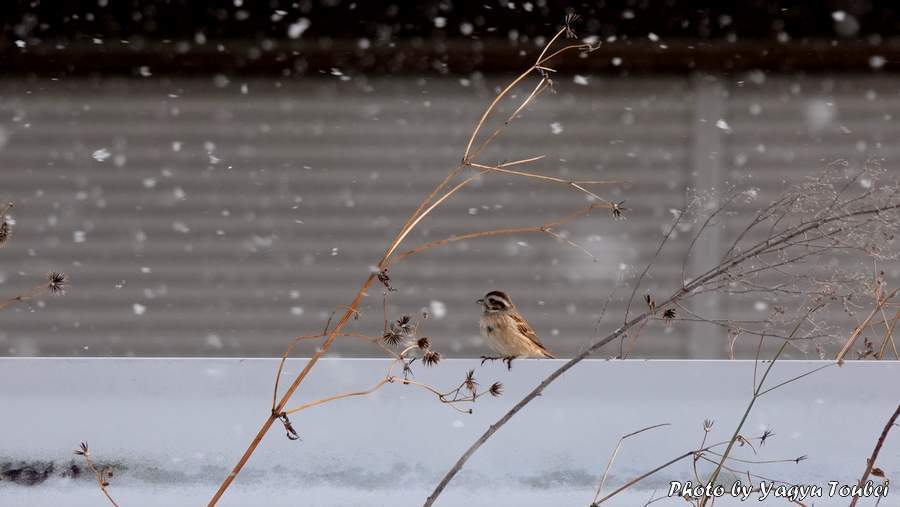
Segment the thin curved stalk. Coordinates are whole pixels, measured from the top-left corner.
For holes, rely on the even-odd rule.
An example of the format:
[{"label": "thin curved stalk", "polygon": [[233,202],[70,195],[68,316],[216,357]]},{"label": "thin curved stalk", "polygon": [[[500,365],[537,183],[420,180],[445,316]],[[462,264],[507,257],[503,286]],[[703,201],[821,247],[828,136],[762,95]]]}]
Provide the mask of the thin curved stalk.
[{"label": "thin curved stalk", "polygon": [[609,460],[608,461],[601,480],[594,497],[594,502],[595,504],[604,486],[608,476],[609,471],[624,441],[629,438],[650,430],[670,425],[670,423],[662,423],[660,424],[652,425],[622,436],[619,440]]},{"label": "thin curved stalk", "polygon": [[546,233],[557,238],[558,235],[549,231],[550,228],[566,224],[582,216],[589,214],[592,210],[603,206],[601,205],[593,204],[555,221],[548,222],[538,226],[531,226],[511,228],[505,228],[462,234],[452,236],[428,242],[412,249],[395,255],[391,260],[389,265],[403,260],[409,257],[426,251],[436,247],[460,241],[488,237],[526,233]]},{"label": "thin curved stalk", "polygon": [[346,398],[364,396],[368,395],[376,391],[388,383],[393,381],[393,377],[385,377],[369,389],[362,391],[349,392],[331,396],[306,403],[294,408],[284,411],[283,414],[291,414],[310,408],[333,401]]},{"label": "thin curved stalk", "polygon": [[[858,487],[862,488],[865,484],[875,465],[875,463],[882,447],[890,431],[896,424],[897,419],[900,414],[900,404],[888,420],[881,433],[876,443],[874,450],[868,459],[866,468],[858,483]],[[855,507],[860,496],[854,496],[848,507]]]},{"label": "thin curved stalk", "polygon": [[477,177],[487,172],[482,170],[478,175],[468,177],[448,191],[430,206],[423,211],[392,243],[381,260],[379,266],[383,267],[399,245],[414,228],[419,223],[432,211],[444,201]]}]

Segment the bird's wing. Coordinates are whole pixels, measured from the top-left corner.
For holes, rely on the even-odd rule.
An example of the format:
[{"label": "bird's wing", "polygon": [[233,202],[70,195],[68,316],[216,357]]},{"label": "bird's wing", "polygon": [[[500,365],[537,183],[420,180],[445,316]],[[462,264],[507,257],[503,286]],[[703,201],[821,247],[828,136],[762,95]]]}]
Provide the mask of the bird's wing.
[{"label": "bird's wing", "polygon": [[516,313],[512,313],[511,316],[515,324],[518,331],[536,345],[547,357],[552,358],[554,357],[541,342],[535,332],[526,320]]}]

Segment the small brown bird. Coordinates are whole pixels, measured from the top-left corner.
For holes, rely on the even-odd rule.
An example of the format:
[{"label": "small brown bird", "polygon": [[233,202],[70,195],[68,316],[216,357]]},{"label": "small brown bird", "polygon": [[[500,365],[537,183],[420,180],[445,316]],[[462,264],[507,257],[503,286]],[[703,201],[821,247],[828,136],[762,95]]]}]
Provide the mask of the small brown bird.
[{"label": "small brown bird", "polygon": [[528,358],[550,358],[554,357],[543,345],[530,325],[518,311],[507,294],[501,291],[491,291],[476,302],[483,306],[483,313],[480,318],[480,326],[481,334],[492,348],[501,356],[497,357],[482,356],[482,365],[486,360],[504,359],[509,369],[513,359],[521,357]]}]

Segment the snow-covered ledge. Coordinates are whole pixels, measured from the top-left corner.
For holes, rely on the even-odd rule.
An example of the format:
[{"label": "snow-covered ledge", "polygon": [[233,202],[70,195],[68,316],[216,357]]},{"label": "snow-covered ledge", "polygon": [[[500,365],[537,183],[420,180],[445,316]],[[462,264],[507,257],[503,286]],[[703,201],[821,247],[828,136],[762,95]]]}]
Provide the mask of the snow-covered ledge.
[{"label": "snow-covered ledge", "polygon": [[[154,505],[205,505],[217,485],[244,450],[270,409],[276,359],[0,359],[0,472],[0,505],[101,507],[106,501],[88,477],[68,478],[67,467],[77,462],[71,451],[87,440],[97,462],[115,467],[110,491],[122,507]],[[503,505],[515,506],[588,505],[606,462],[621,435],[653,424],[672,423],[626,441],[614,465],[607,485],[614,487],[700,444],[704,419],[714,419],[711,440],[728,440],[750,397],[754,366],[753,361],[593,361],[583,362],[550,387],[497,434],[473,458],[437,503],[446,506]],[[482,387],[498,380],[505,385],[503,397],[478,399],[472,415],[459,414],[419,389],[393,384],[370,396],[339,401],[296,414],[292,421],[303,440],[288,442],[280,425],[274,427],[220,505],[317,506],[361,505],[420,506],[436,482],[472,441],[561,361],[516,361],[510,373],[499,363],[482,367],[474,360],[446,360],[431,369],[418,366],[416,380],[449,387],[458,384],[467,369],[474,368]],[[809,455],[802,463],[752,465],[760,475],[803,484],[853,483],[858,479],[879,433],[900,398],[900,364],[893,362],[850,362],[841,367],[832,367],[765,395],[751,412],[744,434],[755,436],[769,428],[776,434],[754,453],[747,447],[737,448],[736,456],[751,459],[778,459]],[[387,362],[380,359],[328,359],[321,361],[295,398],[299,402],[370,386],[384,374]],[[692,478],[690,459],[605,505],[634,506],[667,492],[668,480]],[[877,464],[890,474],[900,472],[900,434],[890,436]],[[820,366],[820,362],[786,361],[774,366],[771,384]],[[285,379],[291,378],[305,362],[300,358],[287,363]],[[814,505],[847,505],[847,499],[819,498]],[[881,505],[896,505],[900,484]],[[653,505],[686,505],[675,497]],[[738,501],[724,499],[716,505],[737,505]]]}]

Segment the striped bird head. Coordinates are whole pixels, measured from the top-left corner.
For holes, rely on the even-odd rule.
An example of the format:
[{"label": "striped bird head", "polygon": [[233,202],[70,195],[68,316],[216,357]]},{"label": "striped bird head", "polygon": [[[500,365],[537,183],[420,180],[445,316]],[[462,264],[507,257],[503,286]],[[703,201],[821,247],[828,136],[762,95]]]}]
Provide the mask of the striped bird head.
[{"label": "striped bird head", "polygon": [[500,313],[512,310],[514,306],[511,300],[507,294],[501,291],[491,291],[484,296],[484,298],[477,300],[477,303],[482,305],[485,313]]}]

